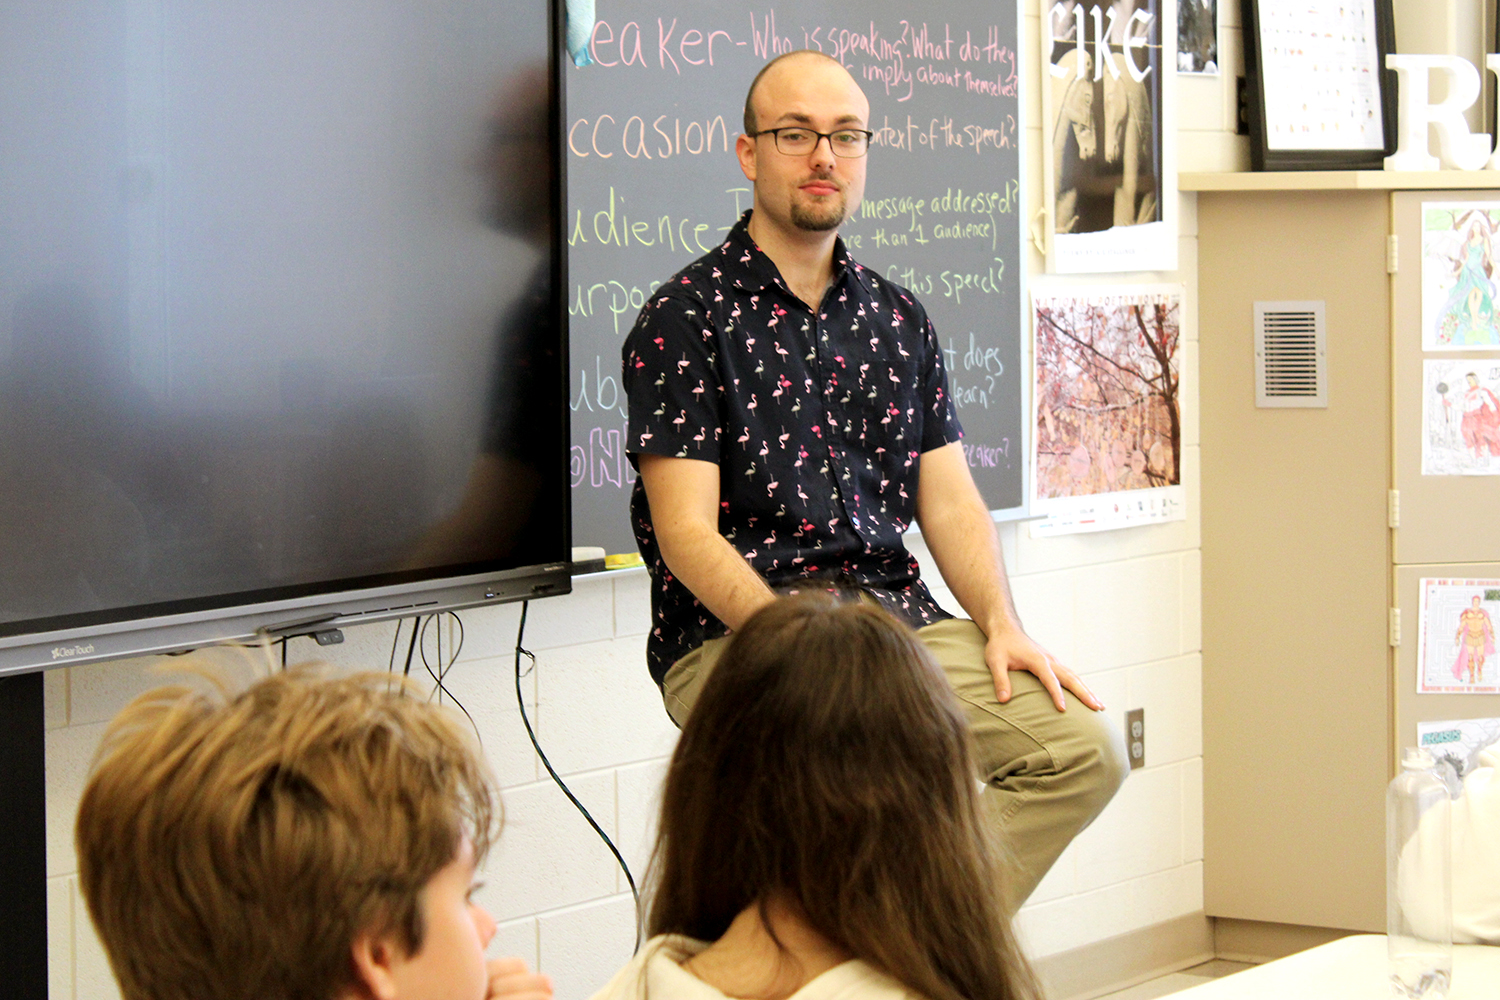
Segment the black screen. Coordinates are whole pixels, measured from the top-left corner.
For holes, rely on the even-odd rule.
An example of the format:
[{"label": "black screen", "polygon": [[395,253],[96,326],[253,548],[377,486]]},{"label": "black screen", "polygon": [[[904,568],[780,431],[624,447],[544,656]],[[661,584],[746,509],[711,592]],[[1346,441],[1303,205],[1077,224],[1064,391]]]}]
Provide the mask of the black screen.
[{"label": "black screen", "polygon": [[496,0],[89,0],[61,4],[0,1],[0,636],[567,560],[568,514],[556,120],[559,112],[550,5]]}]

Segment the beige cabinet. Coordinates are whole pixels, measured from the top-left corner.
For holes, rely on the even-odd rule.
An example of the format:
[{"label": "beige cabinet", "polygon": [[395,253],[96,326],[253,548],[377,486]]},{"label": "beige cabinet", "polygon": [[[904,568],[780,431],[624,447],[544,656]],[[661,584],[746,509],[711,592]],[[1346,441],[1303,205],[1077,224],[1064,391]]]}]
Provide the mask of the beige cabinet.
[{"label": "beige cabinet", "polygon": [[[1423,477],[1420,473],[1421,387],[1419,206],[1424,194],[1392,189],[1445,187],[1427,199],[1500,199],[1500,193],[1453,189],[1487,174],[1184,175],[1181,187],[1198,191],[1203,570],[1205,901],[1210,916],[1370,931],[1384,929],[1383,793],[1400,746],[1414,743],[1416,719],[1500,716],[1500,697],[1416,695],[1416,580],[1424,576],[1500,574],[1500,477]],[[1327,407],[1269,408],[1256,406],[1254,306],[1257,302],[1322,302],[1326,330]],[[1391,490],[1399,488],[1400,527],[1391,528]],[[1396,647],[1393,608],[1405,625]],[[1494,524],[1474,535],[1481,511]]]}]

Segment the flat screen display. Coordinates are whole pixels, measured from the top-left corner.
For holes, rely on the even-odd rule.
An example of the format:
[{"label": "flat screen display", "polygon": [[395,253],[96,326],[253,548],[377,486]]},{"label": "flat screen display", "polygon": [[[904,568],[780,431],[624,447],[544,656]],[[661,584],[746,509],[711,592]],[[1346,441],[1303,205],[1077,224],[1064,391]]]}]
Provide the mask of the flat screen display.
[{"label": "flat screen display", "polygon": [[566,562],[568,550],[565,348],[555,9],[507,0],[3,0],[0,4],[0,641],[186,614],[498,574]]}]

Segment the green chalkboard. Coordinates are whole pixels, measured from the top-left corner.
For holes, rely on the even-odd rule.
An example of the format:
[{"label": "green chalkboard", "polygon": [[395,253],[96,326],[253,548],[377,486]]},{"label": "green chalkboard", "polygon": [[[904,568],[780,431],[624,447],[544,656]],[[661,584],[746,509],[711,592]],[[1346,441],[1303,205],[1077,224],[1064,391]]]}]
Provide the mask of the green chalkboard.
[{"label": "green chalkboard", "polygon": [[626,509],[634,477],[624,450],[626,414],[619,376],[621,344],[643,302],[662,281],[718,243],[752,199],[733,153],[747,86],[768,58],[793,49],[818,48],[845,64],[870,97],[873,140],[864,203],[841,231],[856,259],[916,292],[936,325],[945,352],[971,468],[991,509],[1016,510],[1024,506],[1021,257],[1017,16],[1015,4],[957,0],[930,4],[805,2],[788,6],[697,0],[598,0],[589,66],[566,69],[572,454],[574,544],[603,546],[610,553],[635,551]]}]

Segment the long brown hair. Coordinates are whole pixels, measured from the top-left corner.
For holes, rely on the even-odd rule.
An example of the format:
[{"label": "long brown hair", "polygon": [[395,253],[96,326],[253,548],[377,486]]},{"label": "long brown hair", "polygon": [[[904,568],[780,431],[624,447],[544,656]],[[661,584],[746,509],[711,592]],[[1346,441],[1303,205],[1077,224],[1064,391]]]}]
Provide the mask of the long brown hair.
[{"label": "long brown hair", "polygon": [[819,934],[931,1000],[1018,1000],[1040,995],[1001,905],[997,854],[981,819],[967,727],[945,678],[914,634],[878,607],[813,594],[779,600],[758,613],[736,634],[706,681],[669,765],[651,877],[650,931],[717,941],[740,911],[775,896],[795,905]]}]

